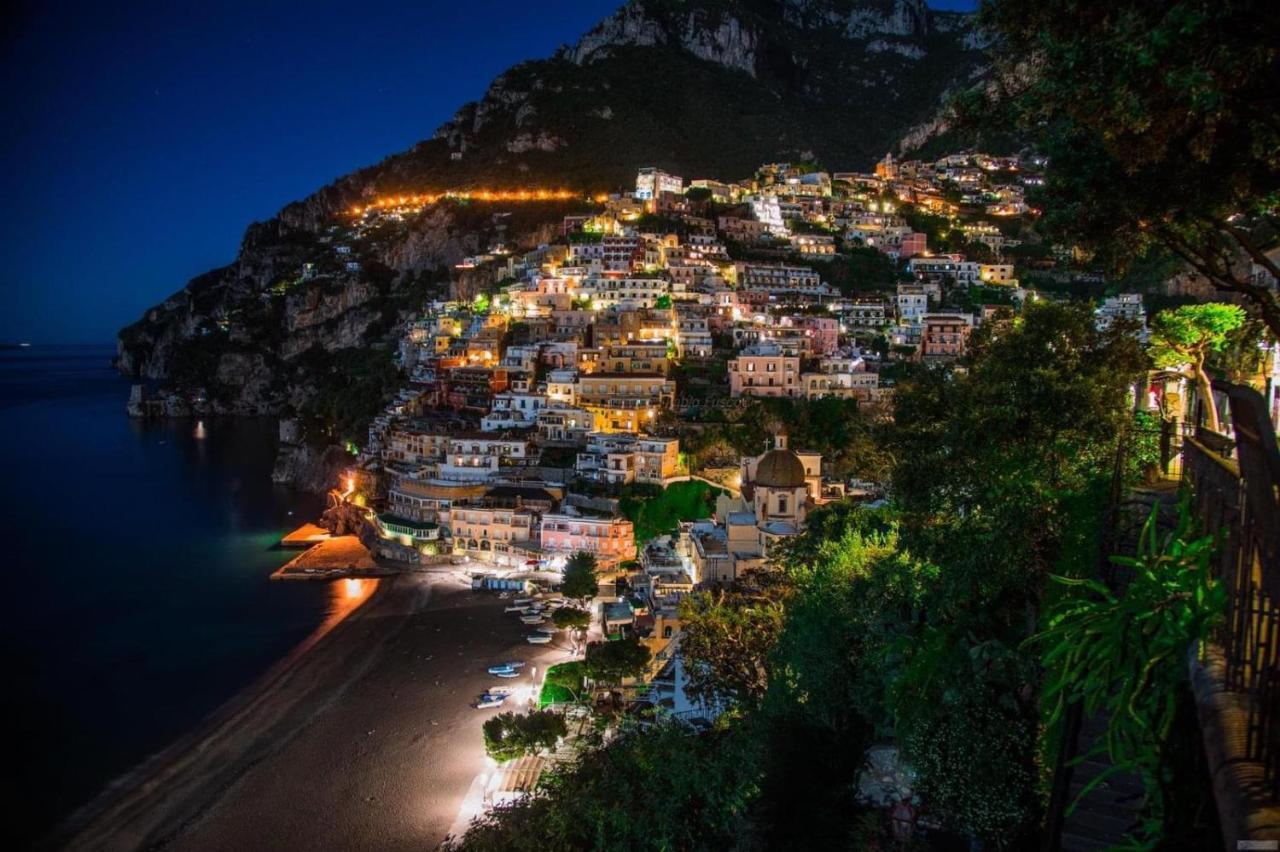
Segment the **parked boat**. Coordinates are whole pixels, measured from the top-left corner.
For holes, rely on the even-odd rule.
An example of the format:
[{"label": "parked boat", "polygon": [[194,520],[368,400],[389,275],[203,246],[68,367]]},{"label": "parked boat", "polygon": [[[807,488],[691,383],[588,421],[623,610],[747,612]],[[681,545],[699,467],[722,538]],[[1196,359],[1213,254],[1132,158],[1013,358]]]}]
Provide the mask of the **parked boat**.
[{"label": "parked boat", "polygon": [[493,665],[487,669],[490,674],[496,674],[503,671],[512,671],[521,668],[525,665],[523,661],[509,661]]},{"label": "parked boat", "polygon": [[543,623],[545,621],[545,617],[541,615],[529,615],[527,616],[521,616],[520,621],[525,624],[534,625]]},{"label": "parked boat", "polygon": [[491,671],[490,673],[497,677],[507,679],[515,678],[519,676],[518,671],[507,669],[505,670]]},{"label": "parked boat", "polygon": [[526,641],[531,644],[549,644],[552,640],[552,636],[547,634],[539,633],[527,636]]},{"label": "parked boat", "polygon": [[486,709],[500,706],[506,701],[507,695],[496,695],[485,693],[474,705],[476,709]]}]

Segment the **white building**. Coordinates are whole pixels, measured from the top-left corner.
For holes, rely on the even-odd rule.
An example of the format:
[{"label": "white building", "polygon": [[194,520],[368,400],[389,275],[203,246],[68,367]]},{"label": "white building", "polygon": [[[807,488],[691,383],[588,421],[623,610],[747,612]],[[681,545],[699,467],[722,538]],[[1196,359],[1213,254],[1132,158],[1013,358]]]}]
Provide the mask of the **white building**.
[{"label": "white building", "polygon": [[528,442],[522,439],[498,438],[481,435],[478,436],[450,438],[447,454],[438,471],[439,478],[449,480],[474,481],[485,481],[497,475],[499,470],[504,464],[523,463],[527,457]]},{"label": "white building", "polygon": [[652,200],[664,192],[677,193],[682,193],[684,183],[683,178],[653,167],[644,167],[639,170],[637,175],[635,197],[642,200]]},{"label": "white building", "polygon": [[481,431],[492,432],[513,429],[531,428],[536,425],[537,413],[546,405],[547,399],[544,395],[526,393],[504,392],[494,396],[491,411],[481,419]]}]

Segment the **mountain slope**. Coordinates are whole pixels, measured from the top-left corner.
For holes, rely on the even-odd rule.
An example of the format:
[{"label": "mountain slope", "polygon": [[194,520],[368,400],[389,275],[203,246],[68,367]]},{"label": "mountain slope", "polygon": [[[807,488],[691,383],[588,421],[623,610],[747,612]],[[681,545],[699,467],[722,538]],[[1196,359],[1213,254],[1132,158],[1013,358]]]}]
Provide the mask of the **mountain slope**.
[{"label": "mountain slope", "polygon": [[[494,240],[493,208],[442,203],[352,247],[358,268],[337,260],[334,247],[348,238],[343,219],[349,208],[379,195],[472,188],[558,187],[584,192],[629,187],[640,165],[657,165],[691,177],[741,178],[763,162],[812,158],[831,168],[863,168],[936,113],[946,92],[968,85],[985,71],[971,16],[931,11],[919,0],[634,0],[549,59],[521,63],[498,77],[479,101],[465,105],[427,141],[344,177],[249,229],[234,263],[198,277],[120,334],[118,366],[123,372],[168,385],[212,412],[277,413],[313,409],[335,376],[351,370],[355,353],[391,348],[396,324],[445,287],[455,263]],[[524,206],[501,239],[517,247],[545,240],[565,205]]]},{"label": "mountain slope", "polygon": [[480,101],[466,104],[431,139],[340,180],[286,213],[309,223],[373,195],[414,190],[487,186],[566,185],[577,191],[628,187],[638,164],[658,165],[689,175],[731,178],[747,174],[762,162],[810,157],[837,168],[865,168],[915,127],[934,118],[947,92],[969,85],[985,71],[982,45],[969,15],[931,11],[922,0],[634,0],[550,59],[520,63],[497,77]]}]

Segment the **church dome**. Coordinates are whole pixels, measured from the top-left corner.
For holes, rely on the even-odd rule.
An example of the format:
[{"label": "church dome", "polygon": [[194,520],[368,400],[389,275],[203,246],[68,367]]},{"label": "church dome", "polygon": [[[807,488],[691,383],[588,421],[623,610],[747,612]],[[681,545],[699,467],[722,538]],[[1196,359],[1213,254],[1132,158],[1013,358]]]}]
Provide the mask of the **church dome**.
[{"label": "church dome", "polygon": [[804,466],[800,459],[795,453],[785,449],[775,449],[766,453],[757,464],[753,485],[771,488],[794,488],[806,486],[806,476]]}]

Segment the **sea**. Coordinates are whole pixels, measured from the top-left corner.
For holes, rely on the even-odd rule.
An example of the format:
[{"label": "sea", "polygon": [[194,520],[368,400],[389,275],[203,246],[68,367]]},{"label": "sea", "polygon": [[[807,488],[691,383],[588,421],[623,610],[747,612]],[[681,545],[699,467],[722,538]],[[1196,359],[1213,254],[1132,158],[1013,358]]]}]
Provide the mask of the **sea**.
[{"label": "sea", "polygon": [[182,736],[270,667],[342,606],[339,590],[326,584],[272,583],[268,576],[293,555],[277,546],[288,529],[319,514],[320,499],[272,484],[270,474],[276,446],[276,423],[267,419],[131,420],[124,411],[131,384],[111,369],[112,346],[0,348],[0,460],[3,569],[13,595],[0,617],[4,672],[1,694],[7,817],[0,832],[5,848],[23,848],[38,842],[115,780]]}]

